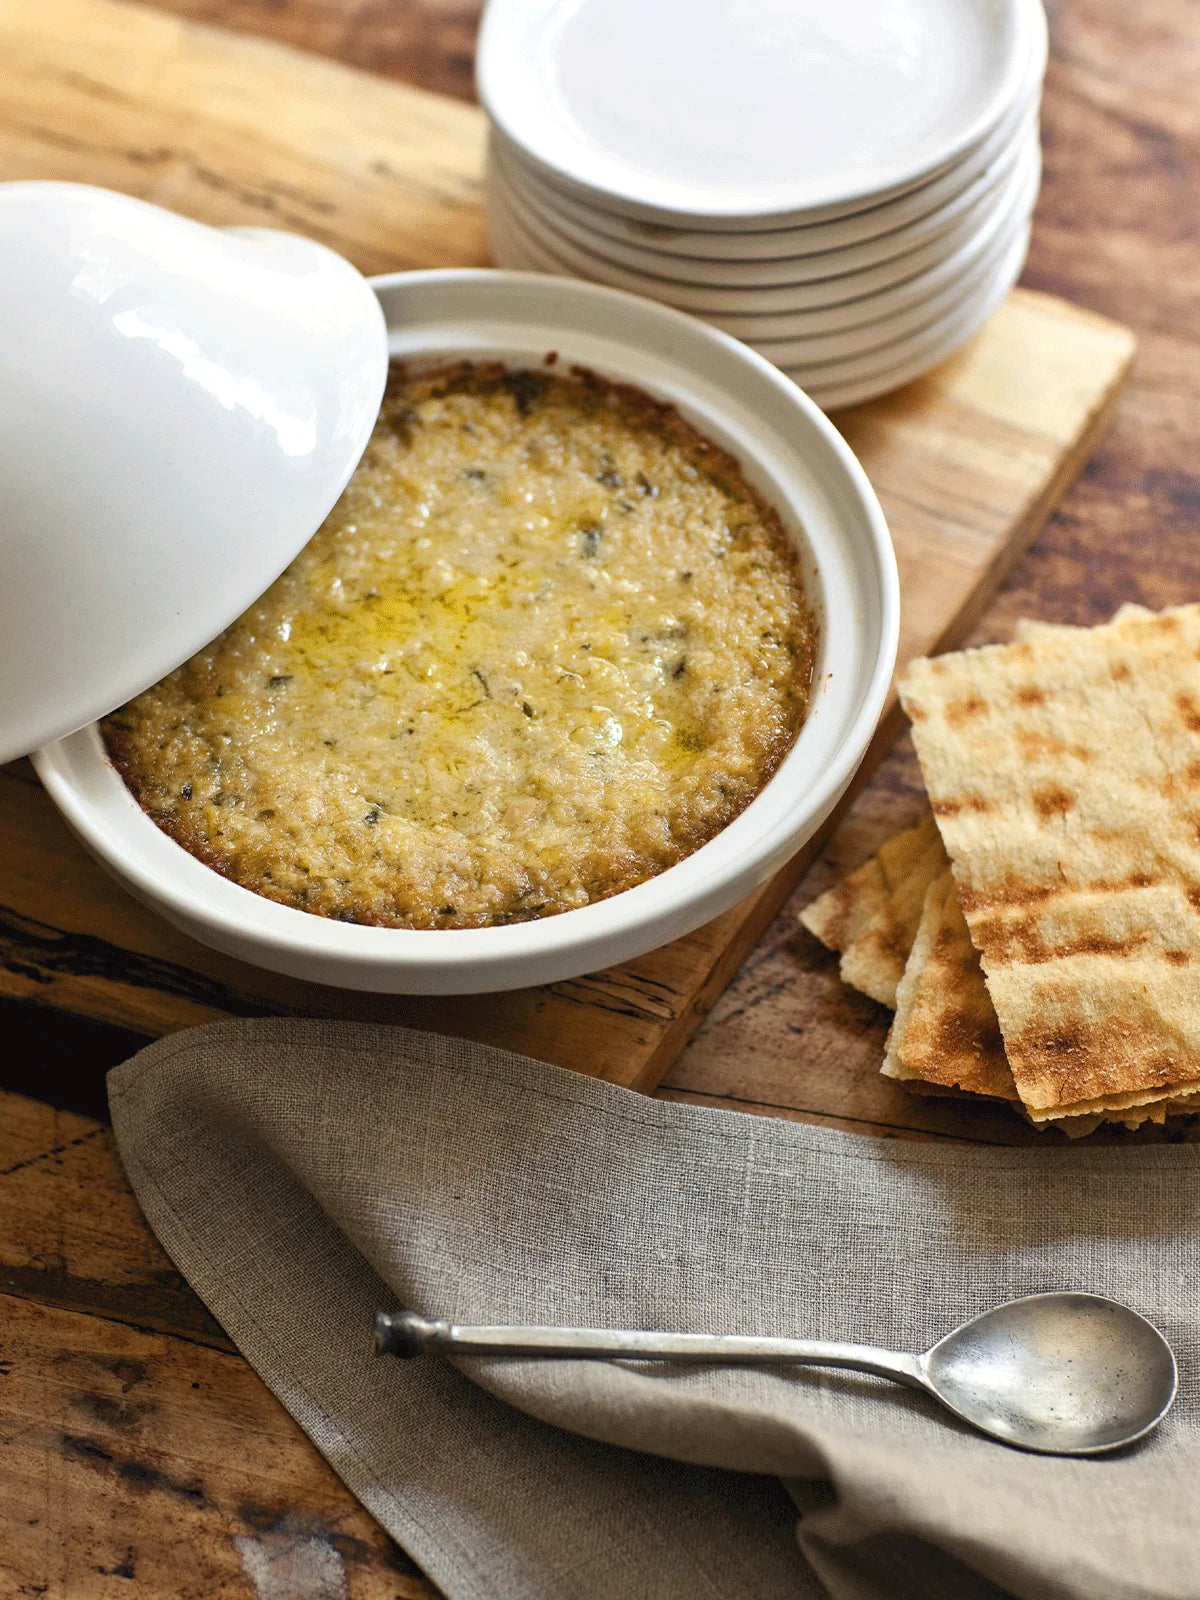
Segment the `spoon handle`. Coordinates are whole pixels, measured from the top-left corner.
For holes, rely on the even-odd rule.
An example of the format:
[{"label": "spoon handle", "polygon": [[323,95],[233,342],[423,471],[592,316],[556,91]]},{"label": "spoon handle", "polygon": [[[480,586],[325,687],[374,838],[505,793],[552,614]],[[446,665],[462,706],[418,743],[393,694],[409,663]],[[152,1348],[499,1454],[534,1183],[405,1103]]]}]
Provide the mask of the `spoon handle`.
[{"label": "spoon handle", "polygon": [[651,1360],[749,1365],[786,1364],[828,1366],[869,1373],[913,1387],[926,1387],[919,1357],[869,1346],[781,1338],[623,1330],[503,1325],[459,1326],[447,1320],[424,1318],[410,1311],[380,1312],[376,1317],[375,1352],[409,1358],[420,1354],[513,1356],[547,1358]]}]

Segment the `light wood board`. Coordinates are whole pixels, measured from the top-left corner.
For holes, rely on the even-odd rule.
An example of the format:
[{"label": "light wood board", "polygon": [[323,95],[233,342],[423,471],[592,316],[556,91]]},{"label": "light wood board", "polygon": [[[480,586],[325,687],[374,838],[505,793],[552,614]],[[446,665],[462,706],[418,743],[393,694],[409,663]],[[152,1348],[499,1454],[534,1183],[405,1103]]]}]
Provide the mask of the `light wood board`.
[{"label": "light wood board", "polygon": [[[0,178],[55,177],[105,184],[215,223],[267,223],[303,231],[334,246],[368,272],[487,261],[479,202],[484,123],[472,108],[288,50],[108,0],[7,0],[0,12]],[[101,873],[72,841],[24,764],[0,770],[0,990],[157,1034],[227,1014],[282,1010],[394,1020],[477,1037],[641,1089],[656,1085],[813,857],[818,840],[741,906],[686,938],[616,969],[544,988],[449,1001],[371,998],[275,977],[207,951],[139,907]],[[879,491],[896,544],[903,594],[901,660],[954,644],[963,636],[1083,464],[1111,410],[1133,353],[1133,336],[1121,326],[1042,295],[1016,290],[973,343],[930,376],[887,399],[844,412],[836,419]],[[900,719],[893,700],[859,776],[864,779],[897,734]]]}]

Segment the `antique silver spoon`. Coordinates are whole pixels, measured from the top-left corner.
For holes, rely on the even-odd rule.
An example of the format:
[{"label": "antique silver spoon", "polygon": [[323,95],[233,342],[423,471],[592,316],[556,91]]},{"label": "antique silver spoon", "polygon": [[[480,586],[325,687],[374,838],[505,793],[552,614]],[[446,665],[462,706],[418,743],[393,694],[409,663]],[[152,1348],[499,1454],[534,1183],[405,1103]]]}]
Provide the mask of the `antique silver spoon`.
[{"label": "antique silver spoon", "polygon": [[859,1345],[778,1338],[529,1326],[461,1326],[407,1312],[377,1314],[375,1351],[404,1357],[430,1352],[438,1355],[644,1360],[751,1365],[818,1365],[864,1372],[926,1391],[961,1419],[989,1436],[1019,1448],[1047,1454],[1088,1455],[1116,1449],[1143,1437],[1160,1422],[1176,1398],[1177,1372],[1173,1351],[1161,1334],[1140,1315],[1110,1299],[1086,1293],[1053,1292],[1015,1299],[968,1321],[919,1356]]}]

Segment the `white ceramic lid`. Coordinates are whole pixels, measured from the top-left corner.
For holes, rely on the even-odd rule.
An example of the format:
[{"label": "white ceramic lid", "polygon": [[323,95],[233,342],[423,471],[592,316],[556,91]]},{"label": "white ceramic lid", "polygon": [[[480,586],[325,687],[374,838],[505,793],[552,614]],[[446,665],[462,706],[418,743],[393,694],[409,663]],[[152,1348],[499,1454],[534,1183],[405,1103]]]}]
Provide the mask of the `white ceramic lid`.
[{"label": "white ceramic lid", "polygon": [[507,137],[558,180],[613,207],[660,220],[781,217],[887,193],[916,183],[958,159],[1003,118],[1022,91],[1032,52],[1034,0],[758,0],[489,0],[477,53],[478,92],[489,114]]},{"label": "white ceramic lid", "polygon": [[333,507],[369,440],[386,380],[387,336],[381,308],[370,286],[344,259],[314,242],[269,229],[212,229],[125,196],[82,185],[30,182],[0,185],[0,761],[8,761],[91,722],[158,680],[231,623],[284,569]]}]

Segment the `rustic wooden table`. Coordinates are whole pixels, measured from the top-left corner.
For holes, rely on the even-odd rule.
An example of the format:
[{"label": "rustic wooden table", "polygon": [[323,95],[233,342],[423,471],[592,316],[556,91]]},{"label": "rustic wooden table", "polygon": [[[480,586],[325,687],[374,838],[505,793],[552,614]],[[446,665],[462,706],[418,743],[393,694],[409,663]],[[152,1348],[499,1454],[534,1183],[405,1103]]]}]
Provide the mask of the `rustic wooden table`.
[{"label": "rustic wooden table", "polygon": [[[345,1492],[158,1251],[123,1183],[104,1117],[103,1071],[142,1043],[135,1035],[14,1002],[0,1003],[6,1043],[0,1063],[0,1592],[87,1600],[118,1595],[290,1598],[430,1596],[434,1591]],[[1156,607],[1200,597],[1200,483],[1193,457],[1200,426],[1200,49],[1191,0],[1051,0],[1052,57],[1045,99],[1045,178],[1025,281],[1127,322],[1141,338],[1139,358],[1114,425],[1088,469],[981,622],[978,639],[1004,637],[1020,614],[1074,622],[1101,621],[1126,599]],[[854,1127],[937,1136],[936,1119],[907,1113],[905,1096],[877,1076],[887,1014],[842,990],[831,965],[799,929],[793,905],[780,915],[659,1091],[666,1096]],[[163,8],[335,57],[368,70],[469,98],[476,0],[166,0]],[[874,778],[796,903],[817,891],[846,862],[916,815],[921,797],[910,750],[902,744]]]}]

